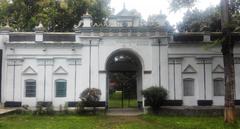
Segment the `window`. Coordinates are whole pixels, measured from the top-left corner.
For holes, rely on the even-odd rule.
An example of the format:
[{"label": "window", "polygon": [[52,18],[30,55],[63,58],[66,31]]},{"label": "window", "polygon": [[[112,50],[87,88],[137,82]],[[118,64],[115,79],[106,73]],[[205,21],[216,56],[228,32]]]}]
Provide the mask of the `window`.
[{"label": "window", "polygon": [[194,96],[194,79],[184,79],[183,82],[183,88],[184,96]]},{"label": "window", "polygon": [[57,80],[55,81],[56,89],[56,97],[66,97],[66,89],[67,81],[62,79]]},{"label": "window", "polygon": [[36,81],[31,79],[30,80],[26,80],[25,83],[25,88],[26,92],[25,90],[25,96],[28,97],[36,97]]},{"label": "window", "polygon": [[214,96],[224,96],[225,95],[224,80],[225,79],[219,78],[218,79],[214,79]]}]

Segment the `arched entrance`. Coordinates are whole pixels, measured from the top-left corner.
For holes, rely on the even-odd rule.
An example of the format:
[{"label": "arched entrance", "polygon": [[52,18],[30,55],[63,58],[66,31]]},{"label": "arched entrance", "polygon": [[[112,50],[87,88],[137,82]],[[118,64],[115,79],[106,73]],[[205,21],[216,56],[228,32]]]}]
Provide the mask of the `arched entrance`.
[{"label": "arched entrance", "polygon": [[132,51],[130,50],[117,50],[111,54],[107,61],[106,67],[107,73],[107,102],[108,108],[139,108],[141,107],[141,103],[142,77],[142,64],[139,58],[139,56]]}]

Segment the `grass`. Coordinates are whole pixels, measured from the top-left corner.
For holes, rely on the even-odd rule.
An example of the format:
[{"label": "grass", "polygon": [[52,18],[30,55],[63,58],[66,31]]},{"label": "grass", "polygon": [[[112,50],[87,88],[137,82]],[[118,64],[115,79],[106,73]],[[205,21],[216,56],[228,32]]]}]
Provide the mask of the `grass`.
[{"label": "grass", "polygon": [[[122,106],[122,92],[114,92],[110,97],[109,103],[109,107],[112,108],[121,108]],[[137,99],[130,99],[129,104],[128,106],[128,99],[125,98],[123,101],[123,104],[124,108],[136,108],[137,106]]]},{"label": "grass", "polygon": [[[183,117],[177,116],[179,117],[145,115],[136,117],[113,117],[101,115],[95,116],[88,116],[66,115],[44,116],[20,115],[9,115],[0,118],[0,129],[240,129],[240,124],[230,125],[224,124],[222,117]],[[238,119],[238,124],[240,121]]]}]

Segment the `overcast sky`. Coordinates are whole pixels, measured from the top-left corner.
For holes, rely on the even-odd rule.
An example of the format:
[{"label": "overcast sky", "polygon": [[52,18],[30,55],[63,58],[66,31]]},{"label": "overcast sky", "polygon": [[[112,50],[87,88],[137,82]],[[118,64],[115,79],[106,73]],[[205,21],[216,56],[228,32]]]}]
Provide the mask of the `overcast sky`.
[{"label": "overcast sky", "polygon": [[[167,18],[171,25],[174,25],[181,20],[184,14],[183,11],[178,12],[176,13],[170,12],[169,5],[169,0],[111,0],[110,6],[115,9],[115,14],[119,12],[123,7],[123,3],[125,3],[126,7],[128,10],[135,9],[139,12],[141,13],[143,19],[147,20],[147,19],[149,15],[158,14],[160,13],[160,10],[163,14],[167,15]],[[199,1],[196,6],[200,9],[205,9],[210,6],[215,6],[219,4],[220,2],[220,0],[199,0]]]}]

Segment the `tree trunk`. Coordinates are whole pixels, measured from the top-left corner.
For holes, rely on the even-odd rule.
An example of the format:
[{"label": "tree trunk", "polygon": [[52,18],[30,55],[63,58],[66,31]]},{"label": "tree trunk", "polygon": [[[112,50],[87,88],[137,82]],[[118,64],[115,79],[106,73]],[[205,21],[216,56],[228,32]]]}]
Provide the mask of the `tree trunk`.
[{"label": "tree trunk", "polygon": [[224,117],[224,121],[227,123],[232,123],[236,122],[236,118],[235,103],[234,104],[235,96],[235,77],[234,58],[234,42],[231,37],[231,30],[228,26],[231,22],[231,18],[229,14],[229,10],[230,10],[229,6],[230,4],[229,0],[221,0],[221,20],[223,36],[222,50],[224,66],[225,87],[225,100]]},{"label": "tree trunk", "polygon": [[224,33],[224,38],[226,38],[226,39],[222,45],[222,49],[224,65],[224,69],[225,85],[225,102],[224,117],[224,121],[227,123],[234,123],[236,119],[235,102],[234,104],[235,96],[235,77],[234,60],[233,51],[234,45],[232,41],[231,43],[231,34],[229,31],[228,33]]}]

